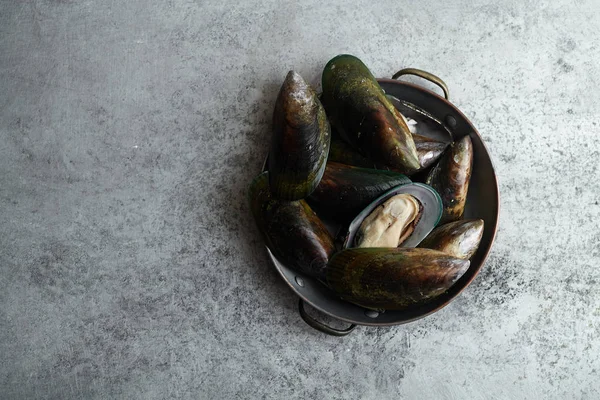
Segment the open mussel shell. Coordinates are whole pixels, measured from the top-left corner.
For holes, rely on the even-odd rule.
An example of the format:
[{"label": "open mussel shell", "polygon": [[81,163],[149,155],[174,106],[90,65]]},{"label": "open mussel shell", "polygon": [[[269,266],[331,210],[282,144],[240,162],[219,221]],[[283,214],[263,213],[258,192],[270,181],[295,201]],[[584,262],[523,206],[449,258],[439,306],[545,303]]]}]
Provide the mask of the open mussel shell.
[{"label": "open mussel shell", "polygon": [[323,176],[318,186],[309,198],[310,203],[314,205],[318,212],[338,221],[347,222],[351,220],[377,198],[389,190],[400,185],[411,183],[410,179],[402,174],[390,171],[356,167],[334,162],[328,162]]},{"label": "open mussel shell", "polygon": [[329,150],[331,133],[328,119],[315,91],[295,71],[290,71],[287,76],[280,90],[275,106],[273,117],[273,131],[268,166],[270,174],[269,179],[272,192],[278,198],[288,200],[297,200],[307,197],[319,183],[324,170]]},{"label": "open mussel shell", "polygon": [[438,163],[430,172],[427,177],[426,183],[434,188],[440,195],[443,202],[444,210],[441,222],[444,223],[459,220],[463,214],[468,192],[473,162],[473,146],[470,136],[466,135],[447,150]]},{"label": "open mussel shell", "polygon": [[416,198],[422,207],[422,212],[420,218],[416,224],[412,233],[407,239],[402,242],[401,247],[416,247],[435,227],[441,218],[443,209],[441,199],[437,192],[427,185],[420,183],[409,183],[391,189],[383,194],[362,210],[350,224],[343,240],[343,248],[350,248],[355,247],[357,235],[363,222],[373,211],[387,200],[392,197],[399,194],[409,194]]},{"label": "open mussel shell", "polygon": [[333,239],[324,224],[304,200],[292,201],[282,200],[274,197],[269,188],[268,178],[269,172],[264,172],[253,180],[249,192],[249,202],[256,223],[263,236],[268,247],[276,258],[286,265],[298,271],[319,279],[323,279],[323,273],[327,263],[334,250]]},{"label": "open mussel shell", "polygon": [[349,55],[339,55],[328,62],[324,69],[322,76],[322,83],[323,91],[322,96],[323,104],[333,125],[337,128],[344,139],[370,159],[377,163],[388,165],[399,170],[404,173],[410,173],[420,168],[414,142],[408,126],[397,110],[389,101],[379,84],[364,63],[356,57]]},{"label": "open mussel shell", "polygon": [[484,227],[484,221],[480,219],[462,220],[447,223],[436,228],[420,243],[418,247],[437,250],[461,259],[470,259],[477,250],[483,235]]},{"label": "open mussel shell", "polygon": [[352,248],[336,253],[328,263],[325,275],[326,283],[338,296],[350,302],[367,308],[379,310],[398,310],[422,304],[440,295],[450,288],[467,270],[470,264],[468,260],[459,259],[435,250],[416,248]]}]

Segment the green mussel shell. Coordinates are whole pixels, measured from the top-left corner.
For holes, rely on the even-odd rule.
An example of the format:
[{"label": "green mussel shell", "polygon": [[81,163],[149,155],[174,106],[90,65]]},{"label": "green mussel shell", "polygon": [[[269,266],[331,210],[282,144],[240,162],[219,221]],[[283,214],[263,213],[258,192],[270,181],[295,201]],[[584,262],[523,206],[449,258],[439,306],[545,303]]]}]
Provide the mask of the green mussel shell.
[{"label": "green mussel shell", "polygon": [[350,248],[335,254],[330,260],[326,269],[326,281],[329,287],[343,299],[364,307],[379,310],[399,310],[424,303],[440,295],[450,288],[469,268],[470,261],[456,258],[435,250],[416,248]]},{"label": "green mussel shell", "polygon": [[441,223],[449,222],[458,220],[462,218],[467,197],[473,162],[473,149],[472,142],[468,134],[451,146],[441,158],[437,165],[432,169],[426,179],[426,183],[434,188],[440,195],[442,199],[444,210]]},{"label": "green mussel shell", "polygon": [[376,168],[376,164],[363,155],[342,139],[336,135],[332,135],[330,148],[328,162],[336,162],[347,165],[366,168]]},{"label": "green mussel shell", "polygon": [[273,132],[268,165],[271,190],[276,197],[287,200],[297,200],[305,198],[316,188],[323,174],[329,150],[331,133],[329,123],[325,111],[314,90],[295,71],[290,71],[287,76],[280,90],[275,106],[273,117]]},{"label": "green mussel shell", "polygon": [[323,177],[315,190],[308,199],[318,211],[338,221],[350,221],[366,207],[381,195],[390,189],[397,186],[411,183],[411,180],[402,174],[390,171],[356,167],[334,162],[328,162]]},{"label": "green mussel shell", "polygon": [[476,251],[482,238],[484,227],[484,221],[480,219],[475,220],[461,220],[448,223],[440,226],[433,230],[419,245],[419,247],[437,250],[458,258],[465,259],[470,259]]},{"label": "green mussel shell", "polygon": [[334,250],[333,239],[323,223],[304,200],[292,201],[281,200],[274,197],[269,189],[268,176],[270,172],[264,172],[253,180],[249,192],[249,202],[256,223],[264,238],[267,245],[275,257],[287,266],[316,278],[322,279],[324,270],[330,257]]},{"label": "green mussel shell", "polygon": [[414,141],[407,125],[398,111],[386,97],[384,92],[372,74],[362,61],[352,55],[339,55],[328,62],[323,72],[322,79],[323,92],[322,97],[324,106],[332,123],[340,132],[344,139],[376,163],[388,165],[407,174],[417,171],[420,167]]}]

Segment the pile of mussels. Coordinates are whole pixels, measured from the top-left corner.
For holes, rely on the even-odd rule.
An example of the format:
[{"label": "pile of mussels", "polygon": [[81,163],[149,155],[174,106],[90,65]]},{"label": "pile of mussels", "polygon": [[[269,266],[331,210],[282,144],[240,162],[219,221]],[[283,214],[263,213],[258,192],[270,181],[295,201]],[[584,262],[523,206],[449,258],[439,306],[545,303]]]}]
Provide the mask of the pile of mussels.
[{"label": "pile of mussels", "polygon": [[[344,300],[367,308],[379,310],[399,310],[423,304],[447,291],[467,270],[483,234],[483,220],[462,220],[473,162],[473,147],[468,135],[450,145],[416,134],[415,122],[406,118],[393,104],[364,63],[352,55],[340,55],[329,61],[322,74],[322,93],[320,97],[294,70],[288,73],[277,98],[273,116],[273,133],[266,171],[253,180],[249,193],[252,213],[269,249],[278,260],[287,266],[317,279]],[[335,221],[343,227],[336,241],[322,221]],[[431,166],[424,183],[413,182],[408,177]]]}]

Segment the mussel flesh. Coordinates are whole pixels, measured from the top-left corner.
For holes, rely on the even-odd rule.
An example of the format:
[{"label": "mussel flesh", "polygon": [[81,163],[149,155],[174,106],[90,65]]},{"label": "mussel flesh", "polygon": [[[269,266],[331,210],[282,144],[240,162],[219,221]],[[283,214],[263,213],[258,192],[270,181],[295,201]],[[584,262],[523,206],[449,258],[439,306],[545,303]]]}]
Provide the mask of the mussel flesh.
[{"label": "mussel flesh", "polygon": [[362,222],[356,236],[356,247],[398,247],[411,235],[423,211],[423,208],[417,199],[409,194],[397,194],[387,200],[370,213]]},{"label": "mussel flesh", "polygon": [[468,269],[470,264],[468,260],[459,259],[438,251],[429,249],[387,248],[354,248],[344,250],[334,255],[328,263],[325,275],[327,285],[340,297],[350,302],[367,308],[379,310],[398,310],[425,303],[448,290]]},{"label": "mussel flesh", "polygon": [[285,79],[276,101],[273,117],[273,132],[268,166],[271,191],[278,198],[288,200],[296,200],[305,198],[316,188],[324,171],[330,145],[330,126],[324,109],[315,92],[303,79],[297,72],[290,71]]},{"label": "mussel flesh", "polygon": [[322,79],[323,93],[322,97],[324,106],[332,123],[340,132],[343,138],[373,161],[387,165],[397,169],[404,173],[412,173],[420,168],[416,148],[409,128],[397,109],[390,102],[374,77],[362,61],[352,55],[339,55],[328,62],[323,72]]},{"label": "mussel flesh", "polygon": [[375,200],[361,211],[358,215],[350,224],[342,240],[344,248],[369,246],[410,247],[415,247],[435,228],[442,214],[442,202],[437,192],[430,187],[420,183],[408,183],[391,189]]},{"label": "mussel flesh", "polygon": [[273,255],[283,263],[298,271],[319,279],[323,279],[323,273],[329,258],[334,250],[333,239],[323,223],[304,200],[292,201],[281,200],[274,197],[269,189],[268,178],[269,172],[264,172],[253,180],[249,192],[249,199],[252,212],[257,225]]},{"label": "mussel flesh", "polygon": [[343,222],[347,222],[351,220],[362,210],[378,197],[390,189],[411,182],[406,176],[395,172],[365,168],[354,167],[334,162],[328,162],[323,176],[318,186],[308,199],[318,211],[324,213],[333,219]]},{"label": "mussel flesh", "polygon": [[440,223],[449,222],[459,220],[463,214],[467,196],[472,169],[473,159],[473,148],[470,136],[466,135],[460,140],[452,145],[446,152],[435,167],[430,172],[426,179],[426,183],[434,188],[440,195],[442,199],[444,207],[444,212]]},{"label": "mussel flesh", "polygon": [[441,251],[454,257],[464,259],[470,259],[476,251],[482,238],[484,227],[484,221],[480,219],[474,220],[461,220],[448,223],[440,226],[433,230],[419,245],[419,247],[432,249]]}]

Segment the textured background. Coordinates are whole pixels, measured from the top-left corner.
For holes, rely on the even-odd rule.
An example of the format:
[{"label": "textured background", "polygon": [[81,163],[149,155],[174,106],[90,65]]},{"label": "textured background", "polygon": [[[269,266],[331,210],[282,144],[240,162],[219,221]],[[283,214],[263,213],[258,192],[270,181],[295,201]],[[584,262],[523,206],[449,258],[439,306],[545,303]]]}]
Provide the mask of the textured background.
[{"label": "textured background", "polygon": [[[599,196],[600,8],[595,0],[527,1],[384,1],[243,2],[226,5],[224,1],[0,1],[0,399],[328,398],[537,399],[597,399],[600,395],[600,271]],[[245,200],[246,187],[266,155],[273,100],[286,72],[293,68],[315,84],[327,59],[344,51],[363,58],[377,76],[388,77],[402,66],[427,69],[447,80],[453,100],[480,130],[496,165],[502,200],[498,238],[483,272],[455,302],[436,314],[408,325],[386,329],[360,328],[345,339],[329,337],[312,330],[297,316],[297,300],[269,266]]]}]

